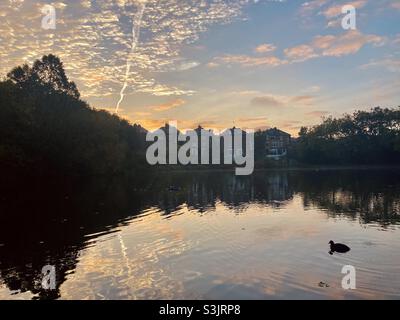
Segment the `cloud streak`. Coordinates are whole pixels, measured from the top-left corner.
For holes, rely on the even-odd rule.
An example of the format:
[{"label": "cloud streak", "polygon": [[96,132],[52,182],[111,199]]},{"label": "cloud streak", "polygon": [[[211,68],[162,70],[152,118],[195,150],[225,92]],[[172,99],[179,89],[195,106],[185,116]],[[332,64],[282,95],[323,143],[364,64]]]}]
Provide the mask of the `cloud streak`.
[{"label": "cloud streak", "polygon": [[128,82],[132,65],[132,56],[135,52],[139,40],[140,34],[140,30],[144,12],[146,7],[147,0],[143,0],[139,2],[138,14],[135,15],[132,28],[132,43],[130,52],[131,54],[127,59],[126,68],[125,79],[124,83],[120,92],[120,98],[117,104],[115,112],[117,113],[123,100],[125,95],[125,91],[128,85]]}]

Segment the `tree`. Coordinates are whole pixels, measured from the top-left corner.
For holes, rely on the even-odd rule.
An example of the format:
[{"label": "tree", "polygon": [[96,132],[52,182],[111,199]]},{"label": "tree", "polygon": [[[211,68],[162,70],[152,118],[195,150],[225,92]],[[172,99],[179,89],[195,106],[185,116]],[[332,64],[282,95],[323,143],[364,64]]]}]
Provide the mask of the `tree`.
[{"label": "tree", "polygon": [[64,69],[63,64],[59,58],[51,54],[46,56],[43,56],[41,60],[36,60],[31,68],[26,64],[21,67],[14,68],[7,76],[13,83],[22,88],[36,89],[36,91],[41,91],[50,94],[55,91],[64,93],[77,99],[79,99],[80,95],[75,83],[68,80]]},{"label": "tree", "polygon": [[323,120],[321,124],[309,128],[301,127],[298,143],[295,145],[294,156],[300,163],[321,164],[400,164],[400,150],[399,146],[400,136],[400,107],[396,108],[385,108],[377,107],[367,111],[357,111],[352,114],[346,114],[340,118],[334,118],[330,117]]},{"label": "tree", "polygon": [[129,122],[107,112],[93,109],[86,103],[79,99],[79,93],[74,83],[69,82],[60,59],[50,54],[35,62],[32,67],[25,65],[13,69],[8,75],[8,80],[0,82],[0,169],[15,169],[23,172],[28,171],[43,174],[109,175],[117,173],[133,173],[137,168],[145,165],[145,140],[146,132],[141,126],[132,126]]}]

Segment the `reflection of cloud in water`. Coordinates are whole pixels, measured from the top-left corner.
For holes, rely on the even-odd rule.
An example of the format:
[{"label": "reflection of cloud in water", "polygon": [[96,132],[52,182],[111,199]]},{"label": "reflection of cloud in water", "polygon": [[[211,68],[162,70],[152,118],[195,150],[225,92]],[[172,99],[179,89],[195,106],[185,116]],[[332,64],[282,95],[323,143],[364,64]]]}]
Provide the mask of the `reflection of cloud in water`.
[{"label": "reflection of cloud in water", "polygon": [[[158,297],[163,297],[167,299],[183,298],[183,283],[174,277],[174,267],[167,262],[173,260],[192,248],[194,244],[191,240],[184,237],[183,233],[168,226],[164,220],[160,220],[158,215],[146,217],[126,227],[116,236],[103,243],[100,238],[95,247],[87,249],[82,252],[76,271],[68,279],[61,289],[63,299],[76,298],[77,291],[75,286],[79,285],[79,298],[86,299],[101,298],[102,294],[109,299],[154,299]],[[187,271],[188,278],[197,277],[198,273]]]},{"label": "reflection of cloud in water", "polygon": [[[74,275],[68,279],[61,289],[62,298],[76,297],[76,285],[84,286],[80,290],[82,297],[99,298],[98,293],[108,298],[129,299],[171,299],[186,298],[232,299],[243,298],[247,299],[274,298],[309,299],[325,297],[330,299],[359,298],[384,298],[391,294],[389,289],[393,279],[389,276],[382,277],[382,268],[378,266],[364,267],[367,250],[364,242],[353,242],[359,254],[333,257],[328,254],[329,249],[324,232],[330,222],[316,210],[310,212],[298,211],[301,198],[296,197],[288,206],[282,215],[272,208],[260,212],[257,204],[249,205],[245,215],[231,215],[228,208],[219,202],[211,215],[195,215],[185,207],[170,219],[166,219],[158,213],[134,221],[122,230],[120,235],[123,239],[126,247],[122,253],[119,237],[115,236],[104,242],[100,240],[95,247],[84,250]],[[357,281],[358,291],[344,291],[341,287],[341,268],[346,264],[358,266]],[[340,234],[344,228],[355,228],[335,221],[333,233]],[[388,252],[381,250],[379,259],[380,263],[388,262]],[[385,264],[386,270],[396,270],[396,263]],[[322,281],[328,283],[330,288],[321,288],[317,285]],[[372,240],[379,244],[379,237]],[[385,283],[381,288],[376,283]],[[354,239],[358,236],[354,229]]]}]

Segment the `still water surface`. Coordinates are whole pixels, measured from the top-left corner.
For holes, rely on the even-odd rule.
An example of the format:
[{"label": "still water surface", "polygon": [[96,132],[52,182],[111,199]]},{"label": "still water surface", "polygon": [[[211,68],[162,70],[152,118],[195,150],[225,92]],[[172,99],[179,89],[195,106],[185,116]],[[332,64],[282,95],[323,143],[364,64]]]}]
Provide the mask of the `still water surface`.
[{"label": "still water surface", "polygon": [[[110,180],[70,183],[59,181],[50,186],[41,182],[21,188],[8,184],[2,187],[0,238],[0,299],[283,299],[400,299],[400,170],[382,170],[341,170],[256,172],[252,177],[236,177],[230,173],[215,172],[203,173],[186,172],[136,178],[132,181]],[[46,264],[55,265],[57,270],[57,290],[51,293],[43,291],[40,286],[40,270]],[[353,265],[357,271],[357,289],[349,291],[342,290],[343,265]],[[350,253],[329,255],[329,240],[345,243],[351,247]]]}]

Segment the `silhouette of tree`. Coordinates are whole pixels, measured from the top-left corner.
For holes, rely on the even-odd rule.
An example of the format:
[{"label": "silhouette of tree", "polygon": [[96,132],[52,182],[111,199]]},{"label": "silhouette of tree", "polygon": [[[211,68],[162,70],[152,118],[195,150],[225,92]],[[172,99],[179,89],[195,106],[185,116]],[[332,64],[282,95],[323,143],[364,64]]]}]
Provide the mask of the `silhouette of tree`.
[{"label": "silhouette of tree", "polygon": [[334,118],[330,117],[323,120],[321,124],[308,128],[301,128],[298,141],[294,146],[292,152],[293,157],[301,163],[322,164],[400,164],[400,150],[399,146],[400,138],[400,107],[396,108],[385,108],[377,107],[367,111],[357,111],[350,115],[347,114],[340,118]]},{"label": "silhouette of tree", "polygon": [[40,60],[35,61],[32,67],[25,65],[13,69],[8,75],[8,79],[0,83],[0,163],[4,169],[11,167],[48,174],[59,173],[63,174],[96,175],[127,173],[145,164],[145,139],[146,131],[138,125],[133,126],[125,120],[108,112],[93,109],[79,98],[80,94],[74,83],[69,81],[59,58],[49,54]]},{"label": "silhouette of tree", "polygon": [[8,78],[20,87],[23,88],[33,88],[40,86],[40,90],[50,94],[54,91],[65,93],[79,100],[80,95],[75,83],[68,80],[64,69],[63,64],[59,58],[51,54],[42,57],[42,59],[34,62],[32,68],[25,64],[21,67],[17,67],[8,74]]}]

